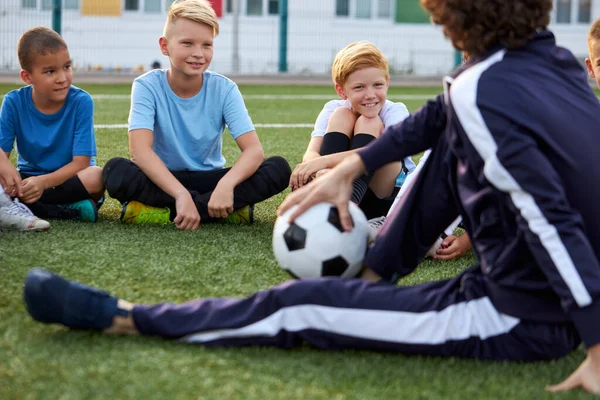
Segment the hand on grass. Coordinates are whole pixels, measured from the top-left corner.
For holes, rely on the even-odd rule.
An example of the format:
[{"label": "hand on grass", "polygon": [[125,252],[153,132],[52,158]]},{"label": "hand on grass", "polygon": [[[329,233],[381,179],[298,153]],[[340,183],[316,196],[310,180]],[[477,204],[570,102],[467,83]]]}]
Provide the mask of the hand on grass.
[{"label": "hand on grass", "polygon": [[588,355],[581,365],[566,379],[562,382],[556,385],[547,386],[546,390],[553,392],[582,388],[588,392],[598,394],[600,394],[600,343],[588,349]]},{"label": "hand on grass", "polygon": [[233,205],[234,201],[233,188],[228,187],[218,184],[211,195],[208,205],[208,212],[211,217],[216,218],[225,218],[230,215],[233,211]]},{"label": "hand on grass", "polygon": [[327,167],[326,161],[323,157],[319,157],[309,161],[298,164],[295,168],[290,178],[290,182],[289,186],[294,190],[299,188],[303,186],[307,183],[308,179],[312,177],[320,171]]},{"label": "hand on grass", "polygon": [[446,237],[442,243],[440,247],[433,258],[436,260],[451,260],[456,259],[462,257],[468,253],[472,246],[469,237],[467,233],[465,233],[458,237],[451,235]]},{"label": "hand on grass", "polygon": [[176,198],[176,208],[177,214],[174,220],[177,229],[184,230],[193,230],[197,229],[200,223],[200,216],[194,202],[193,201],[189,192],[185,192]]},{"label": "hand on grass", "polygon": [[20,197],[23,195],[22,188],[21,178],[18,172],[14,166],[10,162],[6,157],[0,158],[0,184],[8,195],[12,197]]},{"label": "hand on grass", "polygon": [[35,176],[24,179],[21,186],[22,194],[19,198],[25,203],[30,204],[35,202],[39,200],[43,193],[46,188],[42,177]]}]

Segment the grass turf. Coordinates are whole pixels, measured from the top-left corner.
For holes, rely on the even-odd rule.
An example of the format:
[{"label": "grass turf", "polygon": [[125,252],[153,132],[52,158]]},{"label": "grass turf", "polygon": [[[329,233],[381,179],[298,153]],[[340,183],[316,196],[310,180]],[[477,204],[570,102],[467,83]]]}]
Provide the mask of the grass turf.
[{"label": "grass turf", "polygon": [[[120,205],[110,198],[101,210],[99,224],[87,224],[53,221],[51,232],[36,234],[3,233],[0,240],[0,399],[164,398],[181,399],[365,399],[408,398],[412,399],[495,398],[576,398],[588,396],[580,391],[554,396],[543,391],[544,386],[566,377],[585,357],[582,347],[561,361],[530,364],[495,363],[423,357],[412,357],[363,351],[326,352],[303,347],[290,351],[268,348],[221,349],[187,345],[153,338],[127,337],[105,337],[97,333],[71,332],[60,327],[34,323],[27,315],[22,300],[22,283],[28,268],[42,266],[84,283],[100,287],[131,301],[145,303],[180,302],[206,296],[244,296],[289,279],[278,267],[272,255],[271,235],[276,209],[288,191],[256,206],[256,224],[250,226],[204,225],[196,232],[179,232],[174,227],[124,226],[119,223]],[[255,123],[313,123],[325,100],[247,100],[246,104]],[[309,138],[310,128],[257,129],[267,155],[281,154],[293,165],[299,162]],[[462,259],[451,262],[424,261],[416,272],[402,280],[402,285],[452,277],[476,261],[472,254]],[[128,156],[126,129],[97,129],[98,162],[101,166],[114,156]],[[102,99],[96,101],[95,121],[99,124],[122,124],[127,122],[128,100]],[[328,94],[336,98],[331,87],[242,86],[242,94]],[[130,85],[80,85],[94,94],[129,94]],[[436,88],[391,88],[390,95],[437,94]],[[230,165],[239,152],[230,136],[225,136],[224,151]],[[411,111],[421,105],[424,100],[406,100],[406,104]],[[0,94],[12,89],[12,85],[0,85]]]}]

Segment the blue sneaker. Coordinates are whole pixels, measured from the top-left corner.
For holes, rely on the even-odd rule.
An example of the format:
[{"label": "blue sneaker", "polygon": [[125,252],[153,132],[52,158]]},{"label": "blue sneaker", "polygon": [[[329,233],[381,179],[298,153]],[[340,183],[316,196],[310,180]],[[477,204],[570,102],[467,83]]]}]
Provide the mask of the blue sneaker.
[{"label": "blue sneaker", "polygon": [[75,282],[68,281],[63,278],[44,269],[34,268],[29,271],[25,281],[24,290],[24,300],[28,312],[34,320],[44,323],[58,323],[73,329],[102,330],[111,327],[115,316],[129,316],[129,311],[119,309],[117,305],[118,299],[103,291]]},{"label": "blue sneaker", "polygon": [[96,222],[98,218],[98,210],[95,202],[90,199],[80,201],[70,204],[61,205],[61,207],[68,209],[75,210],[79,212],[79,218],[76,219],[83,222]]}]

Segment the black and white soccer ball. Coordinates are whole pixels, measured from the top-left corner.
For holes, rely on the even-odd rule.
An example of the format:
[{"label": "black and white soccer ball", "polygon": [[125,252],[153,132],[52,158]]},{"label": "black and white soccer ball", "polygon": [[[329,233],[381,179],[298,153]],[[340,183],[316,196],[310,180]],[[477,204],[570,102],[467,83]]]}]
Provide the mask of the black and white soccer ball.
[{"label": "black and white soccer ball", "polygon": [[340,222],[338,208],[329,203],[319,203],[300,215],[291,225],[288,221],[288,217],[297,206],[293,207],[277,218],[274,228],[273,237],[273,249],[276,258],[281,267],[294,277],[300,279],[327,276],[354,277],[361,271],[363,261],[367,248],[369,230],[367,220],[365,216],[358,206],[350,202],[349,209],[353,222],[353,229],[349,232],[344,232]]}]

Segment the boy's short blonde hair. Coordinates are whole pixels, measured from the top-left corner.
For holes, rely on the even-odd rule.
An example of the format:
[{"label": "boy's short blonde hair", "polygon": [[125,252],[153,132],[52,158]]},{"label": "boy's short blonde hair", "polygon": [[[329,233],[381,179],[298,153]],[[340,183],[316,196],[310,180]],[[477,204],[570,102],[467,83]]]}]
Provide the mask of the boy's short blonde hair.
[{"label": "boy's short blonde hair", "polygon": [[372,68],[378,68],[385,72],[386,79],[389,79],[389,70],[388,61],[380,50],[373,44],[367,41],[358,41],[350,44],[338,52],[334,60],[332,67],[332,76],[334,83],[343,86],[349,75],[359,69]]},{"label": "boy's short blonde hair", "polygon": [[217,16],[213,8],[208,0],[177,0],[170,6],[163,34],[166,38],[169,25],[174,23],[179,19],[187,19],[199,23],[204,24],[212,28],[215,36],[217,36],[219,32],[219,24]]},{"label": "boy's short blonde hair", "polygon": [[600,19],[599,17],[592,25],[589,31],[588,36],[588,41],[589,53],[591,57],[593,54],[593,46],[595,42],[600,41]]}]

